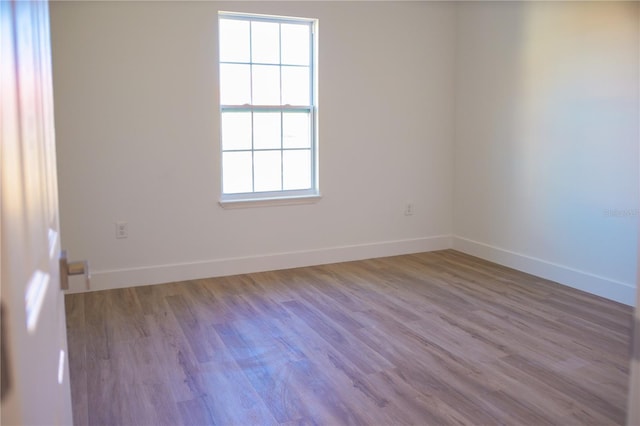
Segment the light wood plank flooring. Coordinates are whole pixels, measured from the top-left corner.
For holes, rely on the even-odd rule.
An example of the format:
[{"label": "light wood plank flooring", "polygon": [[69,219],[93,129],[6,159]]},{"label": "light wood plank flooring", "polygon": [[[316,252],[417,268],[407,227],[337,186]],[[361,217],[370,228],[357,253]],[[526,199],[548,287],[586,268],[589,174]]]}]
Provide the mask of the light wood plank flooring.
[{"label": "light wood plank flooring", "polygon": [[78,425],[314,425],[389,425],[500,424],[519,425],[621,424],[625,422],[631,315],[631,308],[450,250],[436,252],[152,286],[68,295],[66,301],[74,421]]}]

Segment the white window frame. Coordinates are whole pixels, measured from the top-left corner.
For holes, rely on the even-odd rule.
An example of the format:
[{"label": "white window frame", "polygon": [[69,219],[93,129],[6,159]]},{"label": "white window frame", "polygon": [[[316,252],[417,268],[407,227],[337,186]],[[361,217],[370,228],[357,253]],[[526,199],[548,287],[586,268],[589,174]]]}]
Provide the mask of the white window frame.
[{"label": "white window frame", "polygon": [[[219,101],[220,107],[220,120],[224,112],[234,111],[239,112],[301,112],[308,113],[310,117],[310,146],[311,164],[310,189],[268,191],[257,191],[241,193],[224,193],[223,153],[234,150],[223,150],[222,137],[222,126],[220,126],[220,205],[225,208],[249,207],[256,206],[309,203],[318,201],[320,197],[318,176],[318,139],[317,118],[318,114],[317,99],[317,20],[313,19],[251,14],[231,12],[218,12],[218,23],[222,19],[234,19],[246,21],[256,21],[278,23],[292,23],[309,25],[310,31],[310,82],[309,105],[252,105],[248,104],[240,105],[226,105]],[[253,153],[260,150],[253,148],[253,135],[252,138],[252,147],[242,151],[251,151],[253,160]],[[295,148],[283,148],[281,139],[280,152],[297,150]],[[218,57],[218,66],[229,63],[233,64],[238,62],[223,62]],[[255,189],[253,171],[255,166],[252,162],[252,185]],[[250,57],[248,64],[252,65],[260,63],[253,63]]]}]

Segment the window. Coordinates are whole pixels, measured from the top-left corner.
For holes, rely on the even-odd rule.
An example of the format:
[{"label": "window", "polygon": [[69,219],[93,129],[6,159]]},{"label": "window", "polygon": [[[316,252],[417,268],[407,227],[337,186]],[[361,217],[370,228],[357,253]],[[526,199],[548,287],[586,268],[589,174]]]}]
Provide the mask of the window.
[{"label": "window", "polygon": [[219,49],[222,165],[222,202],[244,200],[318,196],[316,122],[317,112],[315,86],[316,73],[314,56],[315,46],[315,21],[308,19],[227,13],[219,13]]}]

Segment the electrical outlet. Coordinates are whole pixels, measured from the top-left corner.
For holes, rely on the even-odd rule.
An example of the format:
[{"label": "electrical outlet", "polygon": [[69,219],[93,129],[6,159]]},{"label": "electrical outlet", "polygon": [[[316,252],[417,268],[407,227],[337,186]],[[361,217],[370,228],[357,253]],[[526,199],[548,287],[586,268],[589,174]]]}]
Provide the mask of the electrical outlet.
[{"label": "electrical outlet", "polygon": [[128,226],[127,222],[118,221],[120,222],[116,222],[116,238],[119,239],[127,238],[128,236]]},{"label": "electrical outlet", "polygon": [[405,216],[410,216],[414,214],[414,204],[410,202],[407,202],[405,206],[405,210],[404,212]]}]

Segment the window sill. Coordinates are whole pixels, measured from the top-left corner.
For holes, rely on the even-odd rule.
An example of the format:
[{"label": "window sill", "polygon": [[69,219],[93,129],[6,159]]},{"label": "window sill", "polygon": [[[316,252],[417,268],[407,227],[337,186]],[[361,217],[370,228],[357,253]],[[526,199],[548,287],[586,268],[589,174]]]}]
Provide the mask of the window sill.
[{"label": "window sill", "polygon": [[319,202],[322,197],[319,193],[312,195],[308,195],[272,198],[257,198],[237,199],[227,200],[223,199],[219,200],[220,206],[225,209],[234,209],[247,208],[262,207],[277,206],[292,205],[311,204]]}]

